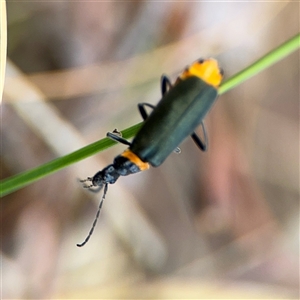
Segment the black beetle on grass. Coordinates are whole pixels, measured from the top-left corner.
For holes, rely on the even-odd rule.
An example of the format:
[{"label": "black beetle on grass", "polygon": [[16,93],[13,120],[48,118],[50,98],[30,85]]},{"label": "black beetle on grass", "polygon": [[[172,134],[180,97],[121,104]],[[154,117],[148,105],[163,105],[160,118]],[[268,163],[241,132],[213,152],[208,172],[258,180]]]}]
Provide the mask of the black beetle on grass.
[{"label": "black beetle on grass", "polygon": [[[191,136],[196,145],[204,152],[207,148],[207,140],[206,131],[203,122],[204,118],[211,108],[218,96],[218,88],[222,80],[223,72],[215,59],[209,58],[196,61],[182,72],[173,85],[167,77],[163,75],[161,81],[162,98],[156,106],[148,103],[142,103],[138,104],[138,108],[143,119],[144,123],[131,143],[116,133],[107,133],[107,136],[118,142],[122,143],[129,146],[124,152],[116,157],[113,162],[102,170],[96,173],[93,177],[89,177],[81,182],[91,182],[91,184],[83,186],[86,188],[98,187],[100,189],[104,188],[103,196],[100,202],[96,217],[89,233],[83,243],[76,245],[80,247],[86,244],[93,232],[106,194],[108,189],[108,184],[114,184],[120,176],[125,176],[149,169],[150,166],[157,167],[162,164],[167,157],[171,154],[186,137]],[[204,137],[204,141],[193,131],[200,125],[202,126]],[[153,110],[149,116],[145,108],[149,107]]]}]

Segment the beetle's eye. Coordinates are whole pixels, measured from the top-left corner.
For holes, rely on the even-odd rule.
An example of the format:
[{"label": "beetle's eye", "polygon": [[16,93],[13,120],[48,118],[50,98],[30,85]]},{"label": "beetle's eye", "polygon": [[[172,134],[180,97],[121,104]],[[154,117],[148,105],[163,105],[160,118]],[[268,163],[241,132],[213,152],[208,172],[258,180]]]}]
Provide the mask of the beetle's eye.
[{"label": "beetle's eye", "polygon": [[220,75],[223,76],[224,76],[224,71],[221,67],[219,70]]},{"label": "beetle's eye", "polygon": [[198,60],[198,63],[202,64],[204,62],[204,58],[203,60],[202,58]]}]

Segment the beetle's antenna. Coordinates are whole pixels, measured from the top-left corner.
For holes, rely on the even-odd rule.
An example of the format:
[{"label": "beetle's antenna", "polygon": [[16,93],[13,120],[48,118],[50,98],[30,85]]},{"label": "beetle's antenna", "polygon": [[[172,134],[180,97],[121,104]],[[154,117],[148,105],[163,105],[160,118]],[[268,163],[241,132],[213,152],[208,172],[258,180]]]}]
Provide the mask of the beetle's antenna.
[{"label": "beetle's antenna", "polygon": [[100,213],[103,203],[104,200],[108,189],[108,183],[105,183],[103,195],[101,201],[100,201],[97,213],[91,228],[86,238],[81,244],[77,244],[78,247],[81,247],[85,245],[88,241],[93,233],[95,227],[97,223]]}]

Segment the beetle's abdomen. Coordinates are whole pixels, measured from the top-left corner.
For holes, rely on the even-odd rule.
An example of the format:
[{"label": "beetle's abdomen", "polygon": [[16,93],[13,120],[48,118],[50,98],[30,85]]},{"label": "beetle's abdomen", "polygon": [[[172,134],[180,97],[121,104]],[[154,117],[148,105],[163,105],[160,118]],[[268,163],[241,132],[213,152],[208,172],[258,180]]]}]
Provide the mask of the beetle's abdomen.
[{"label": "beetle's abdomen", "polygon": [[134,139],[129,149],[138,156],[141,160],[149,163],[153,166],[159,166],[175,149],[185,138],[192,134],[195,129],[201,122],[212,106],[217,96],[217,89],[206,83],[198,77],[192,76],[176,84],[162,99],[147,119]]}]

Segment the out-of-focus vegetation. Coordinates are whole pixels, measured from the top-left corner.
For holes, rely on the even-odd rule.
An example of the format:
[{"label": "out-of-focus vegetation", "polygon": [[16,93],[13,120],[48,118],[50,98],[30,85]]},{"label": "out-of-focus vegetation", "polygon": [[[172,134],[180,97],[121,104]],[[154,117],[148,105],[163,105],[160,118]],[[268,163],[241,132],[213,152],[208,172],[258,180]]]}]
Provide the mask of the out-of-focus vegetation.
[{"label": "out-of-focus vegetation", "polygon": [[[174,154],[159,168],[121,179],[109,189],[99,223],[91,240],[85,247],[79,249],[74,245],[83,240],[93,220],[100,194],[92,195],[84,190],[76,179],[91,176],[111,162],[125,147],[120,145],[1,199],[2,298],[224,298],[297,298],[299,291],[299,115],[299,54],[295,53],[222,96],[206,120],[209,136],[209,152],[201,153],[189,139],[181,145],[182,154]],[[297,33],[299,21],[299,3],[277,2],[270,3],[149,2],[8,2],[8,64],[2,109],[1,160],[2,179],[66,154],[103,137],[115,128],[122,129],[141,121],[135,105],[140,102],[156,103],[160,99],[159,77],[164,72],[173,78],[188,64],[200,57],[215,56],[229,77]]]}]

